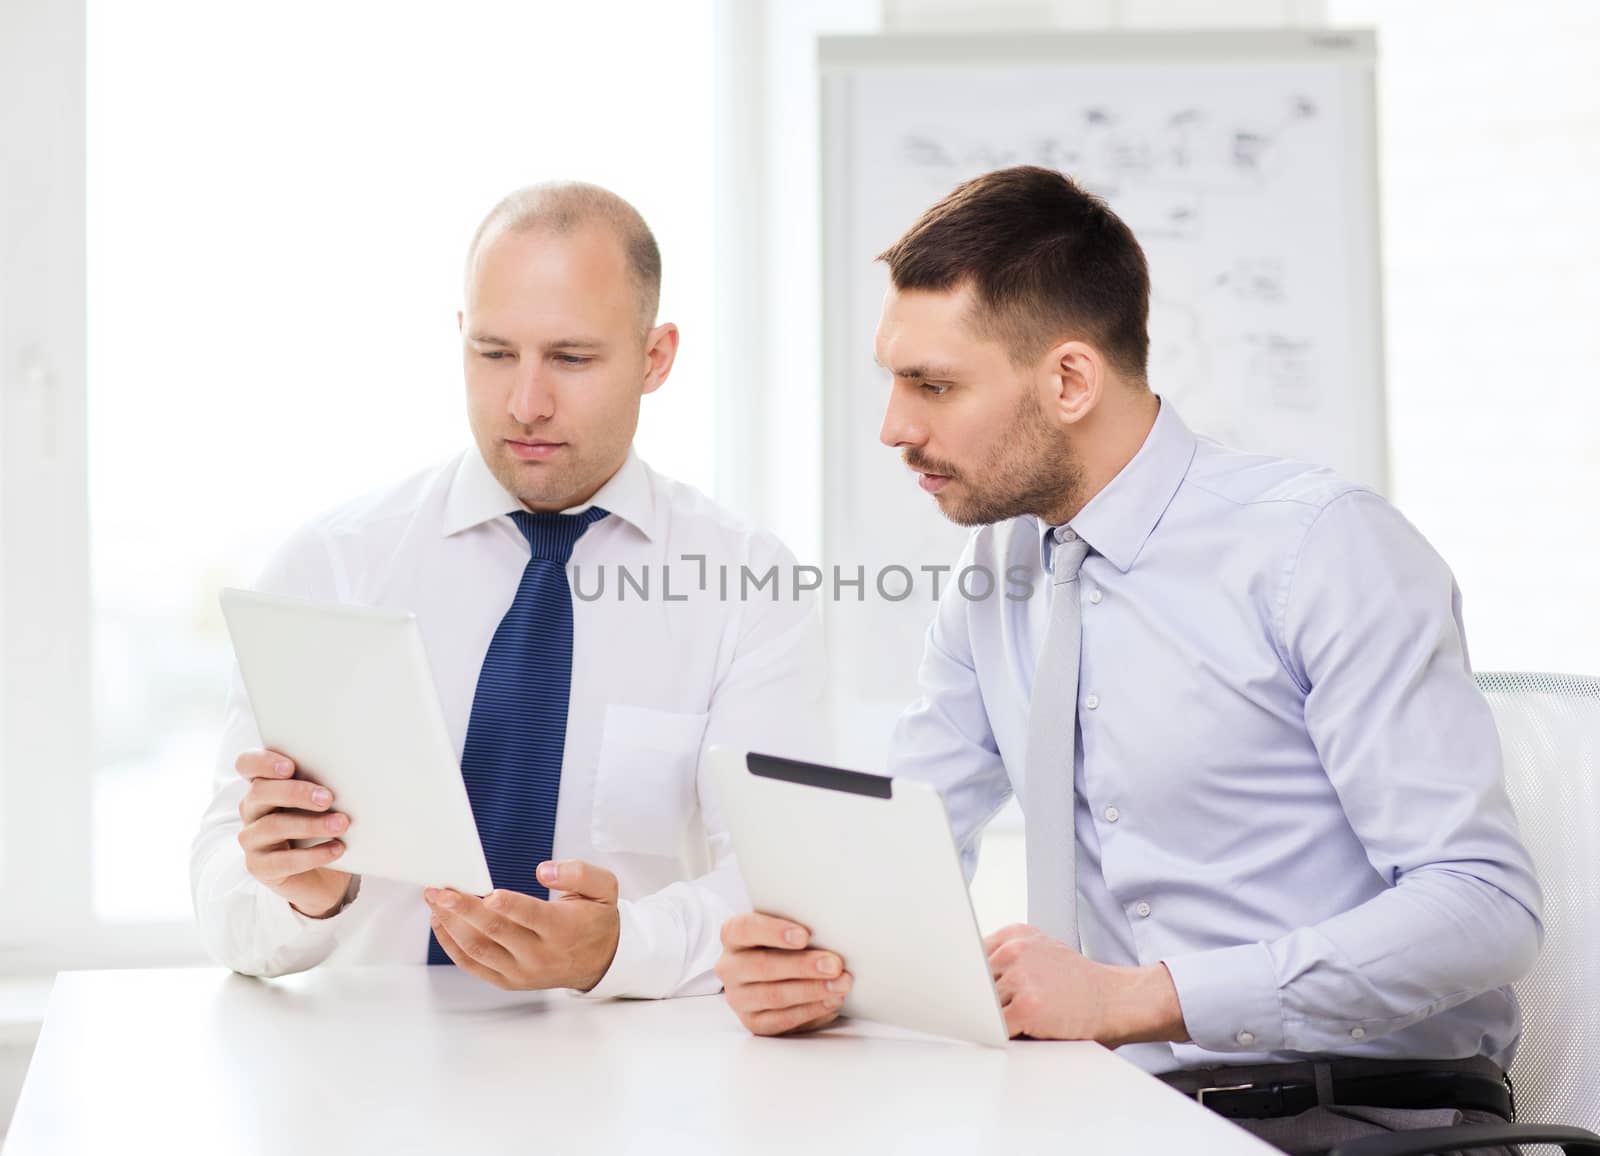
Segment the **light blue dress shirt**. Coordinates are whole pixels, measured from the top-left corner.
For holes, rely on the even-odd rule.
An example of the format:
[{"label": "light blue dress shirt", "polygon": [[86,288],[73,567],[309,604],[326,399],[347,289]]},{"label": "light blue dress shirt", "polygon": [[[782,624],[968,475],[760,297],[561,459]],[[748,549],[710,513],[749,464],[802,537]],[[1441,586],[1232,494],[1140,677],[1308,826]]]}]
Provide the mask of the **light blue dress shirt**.
[{"label": "light blue dress shirt", "polygon": [[[1115,965],[1167,964],[1193,1043],[1128,1045],[1121,1053],[1150,1070],[1295,1060],[1310,1054],[1442,1059],[1486,1055],[1508,1065],[1521,1025],[1511,985],[1531,967],[1542,937],[1539,888],[1504,789],[1496,726],[1471,677],[1454,577],[1425,540],[1385,499],[1322,468],[1232,451],[1194,435],[1165,401],[1140,452],[1069,524],[1090,546],[1080,584],[1082,635],[1075,784],[1080,930],[1086,956]],[[1026,516],[975,530],[958,567],[983,566],[997,579],[993,596],[972,601],[952,582],[930,628],[920,675],[921,698],[901,717],[892,746],[892,773],[931,781],[943,792],[970,877],[982,827],[1015,791],[1025,800],[1028,710],[1037,655],[1049,617],[1051,527]]]}]

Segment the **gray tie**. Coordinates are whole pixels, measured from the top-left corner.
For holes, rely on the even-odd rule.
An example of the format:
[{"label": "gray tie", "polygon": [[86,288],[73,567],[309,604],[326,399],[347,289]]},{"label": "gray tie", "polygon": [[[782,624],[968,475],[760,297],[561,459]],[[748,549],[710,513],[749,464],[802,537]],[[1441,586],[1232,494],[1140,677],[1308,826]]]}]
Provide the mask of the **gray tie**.
[{"label": "gray tie", "polygon": [[1075,865],[1075,736],[1081,643],[1080,568],[1089,548],[1071,529],[1056,529],[1052,560],[1053,595],[1049,623],[1037,663],[1030,707],[1024,802],[1029,925],[1074,948],[1079,947]]}]

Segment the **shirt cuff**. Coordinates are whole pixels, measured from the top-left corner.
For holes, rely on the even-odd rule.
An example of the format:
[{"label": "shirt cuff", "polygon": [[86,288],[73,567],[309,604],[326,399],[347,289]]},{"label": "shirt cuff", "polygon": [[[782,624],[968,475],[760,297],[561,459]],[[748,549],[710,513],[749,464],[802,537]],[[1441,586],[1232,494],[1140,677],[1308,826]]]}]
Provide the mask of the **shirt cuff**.
[{"label": "shirt cuff", "polygon": [[676,964],[683,952],[665,950],[661,933],[671,929],[660,927],[661,921],[634,901],[620,900],[618,906],[620,922],[617,948],[609,969],[599,982],[590,991],[574,993],[580,997],[591,999],[620,998],[663,998],[673,993],[680,980]]},{"label": "shirt cuff", "polygon": [[353,878],[340,905],[333,914],[320,918],[311,917],[299,911],[286,899],[253,880],[257,890],[257,919],[260,942],[272,945],[259,971],[250,968],[252,973],[272,975],[301,970],[318,962],[327,955],[334,945],[341,914],[347,911],[360,889],[360,876]]},{"label": "shirt cuff", "polygon": [[1176,987],[1184,1022],[1194,1044],[1206,1050],[1224,1053],[1258,1053],[1283,1050],[1285,1031],[1271,956],[1266,944],[1256,943],[1171,957],[1163,960]]}]

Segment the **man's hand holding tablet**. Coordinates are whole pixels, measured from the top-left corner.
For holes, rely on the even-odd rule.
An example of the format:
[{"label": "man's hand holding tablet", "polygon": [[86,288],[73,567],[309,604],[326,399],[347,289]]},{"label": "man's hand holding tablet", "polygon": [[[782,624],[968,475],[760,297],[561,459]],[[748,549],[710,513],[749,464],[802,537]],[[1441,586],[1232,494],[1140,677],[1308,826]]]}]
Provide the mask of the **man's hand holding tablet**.
[{"label": "man's hand holding tablet", "polygon": [[810,933],[804,926],[774,916],[753,912],[730,918],[722,928],[723,953],[715,970],[724,985],[728,1003],[748,1030],[757,1035],[776,1035],[819,1028],[833,1021],[854,981],[834,952],[806,948]]},{"label": "man's hand holding tablet", "polygon": [[[296,776],[296,764],[286,756],[270,750],[259,749],[242,752],[234,763],[239,774],[250,783],[239,809],[243,826],[238,836],[248,873],[305,915],[323,919],[342,907],[354,877],[328,866],[342,855],[346,847],[338,837],[349,827],[349,816],[331,810],[334,797],[328,789]],[[328,840],[313,846],[296,848],[292,840]]]}]

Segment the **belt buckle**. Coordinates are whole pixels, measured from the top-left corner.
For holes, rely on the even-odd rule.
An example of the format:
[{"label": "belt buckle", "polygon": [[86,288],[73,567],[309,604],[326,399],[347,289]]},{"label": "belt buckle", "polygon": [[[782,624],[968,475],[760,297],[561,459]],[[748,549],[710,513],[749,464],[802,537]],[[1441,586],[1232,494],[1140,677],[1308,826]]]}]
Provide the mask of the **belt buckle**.
[{"label": "belt buckle", "polygon": [[1205,1106],[1207,1094],[1252,1090],[1257,1085],[1250,1083],[1236,1085],[1224,1086],[1212,1086],[1199,1089],[1194,1093],[1194,1097],[1201,1106]]}]

